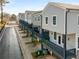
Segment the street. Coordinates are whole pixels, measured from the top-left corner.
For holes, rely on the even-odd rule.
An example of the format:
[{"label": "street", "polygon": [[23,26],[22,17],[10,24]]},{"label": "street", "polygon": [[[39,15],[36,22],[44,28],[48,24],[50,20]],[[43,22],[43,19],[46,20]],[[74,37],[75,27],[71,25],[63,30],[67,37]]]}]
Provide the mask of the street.
[{"label": "street", "polygon": [[22,56],[19,45],[17,39],[16,33],[13,27],[7,27],[5,30],[4,34],[0,42],[0,59],[23,59]]}]

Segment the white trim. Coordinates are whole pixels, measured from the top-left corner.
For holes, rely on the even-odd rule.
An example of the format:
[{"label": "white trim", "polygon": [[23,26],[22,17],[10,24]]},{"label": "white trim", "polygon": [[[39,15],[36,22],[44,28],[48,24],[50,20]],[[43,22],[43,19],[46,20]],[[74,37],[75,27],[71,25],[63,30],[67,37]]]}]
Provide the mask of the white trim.
[{"label": "white trim", "polygon": [[[52,15],[52,24],[53,26],[57,26],[57,15]],[[53,24],[53,16],[56,16],[56,25]]]},{"label": "white trim", "polygon": [[[76,53],[77,51],[77,35],[75,36],[76,38],[76,44],[75,42],[76,46]],[[77,56],[77,53],[76,54]]]},{"label": "white trim", "polygon": [[[63,47],[62,38],[62,34],[57,34],[57,45],[61,46],[62,47]],[[61,38],[61,44],[59,44],[59,39],[58,41],[59,37],[58,39],[59,35]]]},{"label": "white trim", "polygon": [[[49,17],[48,16],[44,16],[45,24],[46,25],[48,25],[49,23]],[[46,24],[46,17],[48,17],[48,23]]]},{"label": "white trim", "polygon": [[79,50],[78,45],[78,38],[79,36],[76,36],[76,49]]},{"label": "white trim", "polygon": [[79,22],[78,16],[79,18],[79,13],[77,16],[77,25],[79,28],[78,20]]}]

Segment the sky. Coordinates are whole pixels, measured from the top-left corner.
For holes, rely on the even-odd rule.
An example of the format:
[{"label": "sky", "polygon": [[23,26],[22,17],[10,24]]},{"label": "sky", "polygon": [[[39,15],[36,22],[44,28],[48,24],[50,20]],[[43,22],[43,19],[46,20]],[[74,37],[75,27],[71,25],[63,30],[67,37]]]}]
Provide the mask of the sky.
[{"label": "sky", "polygon": [[23,13],[27,10],[41,10],[45,7],[48,2],[59,2],[64,3],[77,4],[79,5],[79,0],[7,0],[9,1],[9,3],[5,4],[4,8],[4,12],[11,14],[16,14],[17,15],[19,13]]}]

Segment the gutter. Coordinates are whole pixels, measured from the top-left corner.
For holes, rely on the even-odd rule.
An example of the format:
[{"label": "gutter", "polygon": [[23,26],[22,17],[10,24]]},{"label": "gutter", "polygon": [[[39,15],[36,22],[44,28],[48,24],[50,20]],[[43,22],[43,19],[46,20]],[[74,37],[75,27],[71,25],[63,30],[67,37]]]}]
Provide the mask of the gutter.
[{"label": "gutter", "polygon": [[66,9],[65,18],[65,29],[64,40],[64,59],[67,59],[66,52],[67,46],[66,45],[67,41],[66,43],[67,37],[67,21],[69,9]]}]

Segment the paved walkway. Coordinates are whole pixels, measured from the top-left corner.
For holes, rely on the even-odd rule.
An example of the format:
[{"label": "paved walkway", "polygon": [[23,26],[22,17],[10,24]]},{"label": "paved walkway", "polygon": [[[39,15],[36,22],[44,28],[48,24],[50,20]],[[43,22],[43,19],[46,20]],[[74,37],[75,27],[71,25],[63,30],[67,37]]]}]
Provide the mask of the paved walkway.
[{"label": "paved walkway", "polygon": [[18,37],[19,35],[19,40],[18,40],[20,44],[24,58],[25,59],[33,59],[31,53],[32,49],[31,51],[30,46],[29,44],[25,44],[26,42],[30,42],[31,39],[29,38],[22,38],[22,36],[26,35],[20,32],[23,32],[18,30],[20,29],[17,27],[15,27]]},{"label": "paved walkway", "polygon": [[22,59],[22,57],[19,45],[17,39],[16,33],[13,27],[7,27],[9,28],[5,28],[5,31],[0,42],[0,59]]},{"label": "paved walkway", "polygon": [[[19,40],[21,48],[23,53],[24,59],[33,59],[31,53],[32,52],[33,52],[39,49],[39,47],[38,46],[40,45],[35,46],[37,47],[33,46],[33,44],[24,44],[27,42],[31,42],[31,38],[29,37],[25,38],[21,38],[27,34],[23,33],[23,31],[18,31],[21,30],[17,27],[15,27],[17,33],[19,37]],[[39,59],[57,59],[53,56],[47,55],[49,56],[45,56],[42,58],[36,58]]]}]

